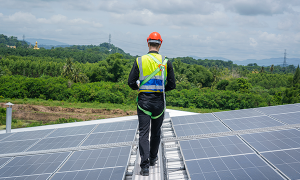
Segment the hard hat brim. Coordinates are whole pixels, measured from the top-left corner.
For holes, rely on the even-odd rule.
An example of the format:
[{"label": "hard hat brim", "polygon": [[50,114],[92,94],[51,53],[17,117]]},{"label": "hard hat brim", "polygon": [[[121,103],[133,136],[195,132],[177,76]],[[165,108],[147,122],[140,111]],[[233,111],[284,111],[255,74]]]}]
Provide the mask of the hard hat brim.
[{"label": "hard hat brim", "polygon": [[159,40],[154,40],[150,39],[149,38],[148,43],[154,43],[161,44],[161,41]]}]

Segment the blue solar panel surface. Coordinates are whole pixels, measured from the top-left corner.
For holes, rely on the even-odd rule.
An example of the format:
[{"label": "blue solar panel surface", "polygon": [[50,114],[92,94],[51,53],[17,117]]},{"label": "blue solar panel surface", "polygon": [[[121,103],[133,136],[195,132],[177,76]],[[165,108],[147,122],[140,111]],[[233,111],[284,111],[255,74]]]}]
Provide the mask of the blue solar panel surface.
[{"label": "blue solar panel surface", "polygon": [[254,153],[254,151],[250,149],[247,145],[236,136],[224,136],[226,137],[206,138],[202,139],[185,141],[181,141],[180,144],[185,160],[190,160],[194,159],[207,158],[232,155],[250,153]]},{"label": "blue solar panel surface", "polygon": [[207,122],[198,123],[190,124],[186,124],[173,126],[177,136],[179,137],[182,136],[186,136],[202,134],[215,133],[222,132],[226,132],[231,131],[219,121],[209,121]]},{"label": "blue solar panel surface", "polygon": [[24,156],[16,157],[11,161],[3,167],[0,170],[0,177],[3,178],[7,178],[17,176],[23,176],[38,175],[42,174],[53,173],[66,158],[70,153],[71,152],[65,152],[63,153],[46,154],[40,155]]},{"label": "blue solar panel surface", "polygon": [[244,154],[246,155],[231,156],[215,158],[194,160],[190,161],[186,161],[187,168],[190,176],[192,180],[196,180],[203,179],[207,180],[230,179],[235,179],[239,180],[240,179],[247,180],[256,179],[258,180],[267,179],[271,180],[284,179],[278,174],[267,164],[255,154]]},{"label": "blue solar panel surface", "polygon": [[172,117],[172,121],[173,125],[187,124],[192,123],[196,123],[212,121],[218,121],[218,119],[210,113],[205,113],[207,114],[201,114],[185,116]]},{"label": "blue solar panel surface", "polygon": [[252,109],[244,109],[242,110],[227,111],[221,112],[215,112],[214,114],[222,120],[231,119],[239,118],[252,117],[265,115]]},{"label": "blue solar panel surface", "polygon": [[261,154],[266,158],[280,170],[285,174],[291,179],[300,179],[300,149],[293,149],[289,150],[280,151],[266,152]]},{"label": "blue solar panel surface", "polygon": [[132,121],[128,121],[109,123],[99,124],[97,128],[92,132],[94,133],[103,132],[112,131],[116,131],[128,129],[136,129],[138,124],[138,121],[136,120]]},{"label": "blue solar panel surface", "polygon": [[300,107],[294,104],[288,104],[288,105],[272,106],[266,107],[256,108],[254,109],[268,115],[284,113],[287,113],[300,111]]},{"label": "blue solar panel surface", "polygon": [[42,174],[40,175],[36,175],[24,176],[10,177],[0,178],[0,179],[11,180],[45,180],[52,174]]},{"label": "blue solar panel surface", "polygon": [[66,179],[96,179],[119,180],[124,179],[125,172],[128,161],[131,148],[130,145],[126,147],[122,147],[102,149],[92,150],[78,151],[74,153],[53,177],[52,180]]},{"label": "blue solar panel surface", "polygon": [[133,130],[129,130],[110,132],[98,133],[94,133],[92,134],[83,142],[82,146],[94,145],[101,144],[115,143],[124,142],[133,141],[136,133],[136,131],[134,128]]},{"label": "blue solar panel surface", "polygon": [[48,136],[46,137],[51,137],[68,136],[74,135],[87,134],[91,132],[91,130],[97,125],[84,125],[86,126],[71,127],[65,128],[61,128],[57,129]]},{"label": "blue solar panel surface", "polygon": [[280,126],[285,125],[267,116],[260,116],[258,117],[250,117],[242,118],[227,120],[223,120],[224,123],[234,130],[242,130],[260,128],[271,127],[276,126]]},{"label": "blue solar panel surface", "polygon": [[271,116],[285,123],[290,124],[299,124],[300,122],[300,112],[294,112],[292,113],[283,114],[271,115]]},{"label": "blue solar panel surface", "polygon": [[24,140],[22,141],[8,141],[2,142],[1,140],[0,145],[0,154],[13,153],[22,152],[29,148],[31,146],[38,141],[36,140]]},{"label": "blue solar panel surface", "polygon": [[20,132],[14,133],[10,136],[6,138],[2,141],[0,142],[7,141],[18,141],[22,140],[37,139],[45,137],[45,136],[53,131],[53,129],[49,129],[51,130],[44,130],[34,131]]},{"label": "blue solar panel surface", "polygon": [[248,134],[241,135],[247,142],[257,150],[261,152],[285,149],[296,148],[300,148],[300,131],[293,129],[288,130],[274,131],[258,133]]}]

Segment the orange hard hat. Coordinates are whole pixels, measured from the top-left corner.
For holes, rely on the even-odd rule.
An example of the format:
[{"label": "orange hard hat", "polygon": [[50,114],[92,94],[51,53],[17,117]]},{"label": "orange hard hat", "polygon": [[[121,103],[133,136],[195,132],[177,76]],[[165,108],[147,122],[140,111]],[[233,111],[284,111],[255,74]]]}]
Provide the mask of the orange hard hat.
[{"label": "orange hard hat", "polygon": [[155,43],[162,44],[163,41],[160,34],[157,32],[152,32],[147,39],[147,43],[151,43],[149,42]]}]

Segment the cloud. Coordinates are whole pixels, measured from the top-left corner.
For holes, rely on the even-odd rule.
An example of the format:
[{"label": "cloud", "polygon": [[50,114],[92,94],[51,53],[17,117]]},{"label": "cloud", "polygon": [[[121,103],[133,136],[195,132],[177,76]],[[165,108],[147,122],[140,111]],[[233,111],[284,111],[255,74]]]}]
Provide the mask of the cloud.
[{"label": "cloud", "polygon": [[250,43],[250,46],[255,47],[258,45],[257,41],[253,38],[250,37],[249,39]]},{"label": "cloud", "polygon": [[285,0],[230,0],[228,3],[224,4],[224,5],[226,9],[239,14],[242,15],[253,16],[258,15],[262,15],[271,16],[275,14],[282,14],[285,12],[291,11],[291,7],[290,9],[288,2],[287,4]]},{"label": "cloud", "polygon": [[237,23],[239,27],[243,27],[260,28],[265,28],[269,26],[268,23],[262,20],[257,18],[258,17],[246,16],[240,16],[238,15],[234,17],[235,22]]}]

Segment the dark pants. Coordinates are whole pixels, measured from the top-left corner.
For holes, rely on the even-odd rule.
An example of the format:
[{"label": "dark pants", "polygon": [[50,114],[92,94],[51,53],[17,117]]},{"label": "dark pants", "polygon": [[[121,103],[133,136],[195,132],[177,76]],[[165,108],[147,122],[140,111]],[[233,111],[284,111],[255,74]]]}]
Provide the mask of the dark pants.
[{"label": "dark pants", "polygon": [[[137,109],[138,114],[139,126],[139,149],[141,160],[140,168],[141,167],[142,168],[149,167],[149,158],[153,159],[157,157],[158,149],[159,148],[161,131],[161,126],[163,122],[164,116],[164,112],[159,118],[155,119],[150,119],[152,118],[139,109]],[[150,146],[149,143],[149,134],[150,122],[151,124],[151,129]]]}]

